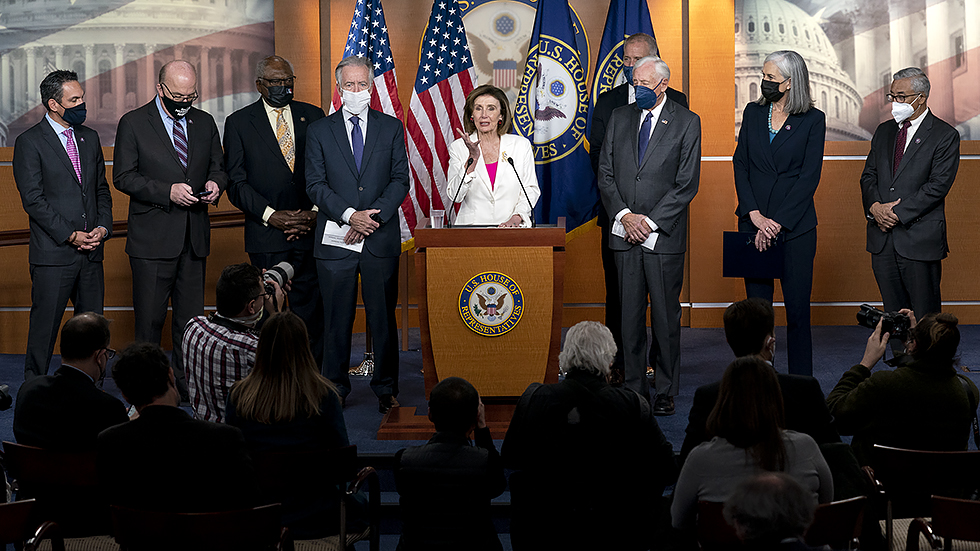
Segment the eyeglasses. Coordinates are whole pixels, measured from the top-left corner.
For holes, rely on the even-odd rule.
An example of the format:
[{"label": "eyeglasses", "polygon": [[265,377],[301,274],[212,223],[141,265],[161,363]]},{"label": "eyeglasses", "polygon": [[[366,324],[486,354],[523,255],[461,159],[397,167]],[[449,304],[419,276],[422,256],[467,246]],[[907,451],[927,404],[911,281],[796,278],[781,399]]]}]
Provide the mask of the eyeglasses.
[{"label": "eyeglasses", "polygon": [[114,349],[110,348],[106,347],[108,348],[105,348],[107,357],[107,359],[111,359],[115,357],[116,356],[116,352]]},{"label": "eyeglasses", "polygon": [[182,95],[174,94],[165,83],[160,83],[161,87],[169,94],[174,101],[181,102],[194,102],[199,98],[199,94],[195,91],[192,95]]},{"label": "eyeglasses", "polygon": [[905,103],[909,100],[914,101],[914,99],[923,94],[920,93],[907,95],[905,94],[893,94],[889,93],[885,95],[888,102],[896,102]]},{"label": "eyeglasses", "polygon": [[267,79],[263,77],[259,77],[259,80],[263,81],[269,85],[274,86],[293,86],[296,76],[282,79]]},{"label": "eyeglasses", "polygon": [[260,294],[253,297],[252,298],[249,302],[250,302],[257,299],[267,297],[271,295],[272,294],[268,292],[264,292]]}]

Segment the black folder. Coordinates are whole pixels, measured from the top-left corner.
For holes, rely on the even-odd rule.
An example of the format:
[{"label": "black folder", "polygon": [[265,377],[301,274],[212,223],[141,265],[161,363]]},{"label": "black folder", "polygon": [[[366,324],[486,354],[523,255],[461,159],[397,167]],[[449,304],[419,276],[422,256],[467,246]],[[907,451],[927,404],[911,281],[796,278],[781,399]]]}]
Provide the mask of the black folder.
[{"label": "black folder", "polygon": [[724,232],[723,239],[723,277],[755,278],[764,279],[782,279],[784,268],[784,242],[782,234],[778,236],[766,251],[759,251],[756,247],[754,241],[757,232]]}]

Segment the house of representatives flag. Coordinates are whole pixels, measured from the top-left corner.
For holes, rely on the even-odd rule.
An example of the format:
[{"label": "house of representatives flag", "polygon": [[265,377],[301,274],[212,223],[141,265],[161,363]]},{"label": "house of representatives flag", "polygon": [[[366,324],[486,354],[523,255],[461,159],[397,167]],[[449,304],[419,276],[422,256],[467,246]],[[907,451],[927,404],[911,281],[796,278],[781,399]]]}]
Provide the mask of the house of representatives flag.
[{"label": "house of representatives flag", "polygon": [[567,0],[539,0],[529,50],[514,111],[514,122],[517,132],[532,141],[539,185],[542,193],[540,202],[535,209],[535,217],[540,222],[555,223],[558,217],[566,217],[566,228],[569,232],[593,220],[598,206],[598,195],[585,142],[591,104],[586,72],[576,45],[576,36]]},{"label": "house of representatives flag", "polygon": [[[430,18],[423,37],[420,62],[410,103],[410,110],[406,121],[410,175],[409,199],[415,212],[428,217],[430,209],[443,210],[453,200],[446,196],[449,157],[448,146],[455,139],[453,128],[463,129],[462,114],[467,94],[475,88],[476,76],[459,8],[455,0],[434,0]],[[409,227],[414,232],[415,221],[413,217]]]},{"label": "house of representatives flag", "polygon": [[[593,105],[601,93],[609,90],[625,82],[623,74],[623,47],[626,37],[641,32],[655,37],[647,0],[611,0],[596,62],[596,71],[593,85],[592,96]],[[591,117],[587,134],[591,135]],[[602,144],[589,144],[594,147],[600,147]]]}]

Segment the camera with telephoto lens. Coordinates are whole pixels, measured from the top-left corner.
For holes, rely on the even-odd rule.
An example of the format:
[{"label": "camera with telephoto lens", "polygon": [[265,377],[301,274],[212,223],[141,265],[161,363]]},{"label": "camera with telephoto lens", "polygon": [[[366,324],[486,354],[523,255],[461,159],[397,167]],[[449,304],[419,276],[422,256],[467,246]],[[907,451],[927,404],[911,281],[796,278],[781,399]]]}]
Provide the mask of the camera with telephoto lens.
[{"label": "camera with telephoto lens", "polygon": [[294,275],[294,269],[292,265],[287,262],[283,261],[268,269],[263,274],[263,278],[264,288],[267,294],[274,296],[274,289],[272,282],[278,284],[281,289],[285,289],[286,283],[292,279]]},{"label": "camera with telephoto lens", "polygon": [[903,342],[907,340],[911,326],[910,318],[905,314],[897,312],[886,313],[868,304],[863,304],[856,316],[859,325],[875,330],[880,320],[882,324],[882,334],[889,333],[892,338],[900,339]]}]

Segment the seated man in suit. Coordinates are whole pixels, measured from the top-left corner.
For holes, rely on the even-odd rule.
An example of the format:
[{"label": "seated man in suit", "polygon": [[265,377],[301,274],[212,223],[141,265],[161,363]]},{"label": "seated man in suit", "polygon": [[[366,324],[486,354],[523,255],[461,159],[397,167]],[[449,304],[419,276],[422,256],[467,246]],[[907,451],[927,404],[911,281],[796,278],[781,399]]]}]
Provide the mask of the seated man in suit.
[{"label": "seated man in suit", "polygon": [[[840,442],[839,436],[831,424],[832,419],[827,407],[818,381],[814,377],[777,373],[785,405],[786,429],[808,434],[819,444]],[[727,342],[737,357],[755,355],[772,364],[774,358],[775,347],[774,312],[770,302],[760,298],[751,298],[730,304],[724,314],[724,323]],[[696,390],[679,459],[681,466],[694,446],[709,440],[706,431],[707,419],[717,399],[720,385],[720,381],[700,387]]]},{"label": "seated man in suit", "polygon": [[60,347],[63,365],[52,375],[42,375],[25,382],[18,392],[14,414],[13,431],[18,443],[43,448],[77,451],[95,450],[97,435],[104,429],[128,421],[127,411],[122,402],[100,388],[105,375],[106,364],[115,353],[110,347],[109,321],[101,315],[86,311],[66,321],[62,329]]},{"label": "seated man in suit", "polygon": [[[428,415],[437,431],[427,444],[400,450],[395,457],[394,474],[402,511],[403,531],[398,547],[403,551],[445,549],[497,550],[502,548],[490,518],[490,500],[503,492],[506,486],[503,467],[485,422],[484,407],[476,390],[467,380],[456,377],[449,377],[439,382],[431,391]],[[472,430],[477,446],[471,445],[468,435]]]},{"label": "seated man in suit", "polygon": [[[502,447],[503,464],[515,471],[510,479],[512,509],[511,536],[514,549],[614,549],[621,550],[648,549],[653,536],[649,520],[656,517],[664,487],[677,477],[672,448],[661,431],[649,403],[633,389],[613,387],[608,382],[616,348],[611,332],[602,324],[586,320],[568,330],[559,361],[566,378],[557,384],[531,384],[518,402]],[[630,473],[628,484],[610,482],[610,471]]]},{"label": "seated man in suit", "polygon": [[163,350],[156,344],[134,343],[122,351],[112,370],[112,376],[125,399],[135,406],[139,415],[130,422],[107,429],[98,436],[97,459],[99,481],[110,503],[135,509],[180,512],[203,512],[239,509],[255,506],[257,491],[254,471],[241,431],[235,427],[196,420],[179,408],[180,400],[173,371]]}]

